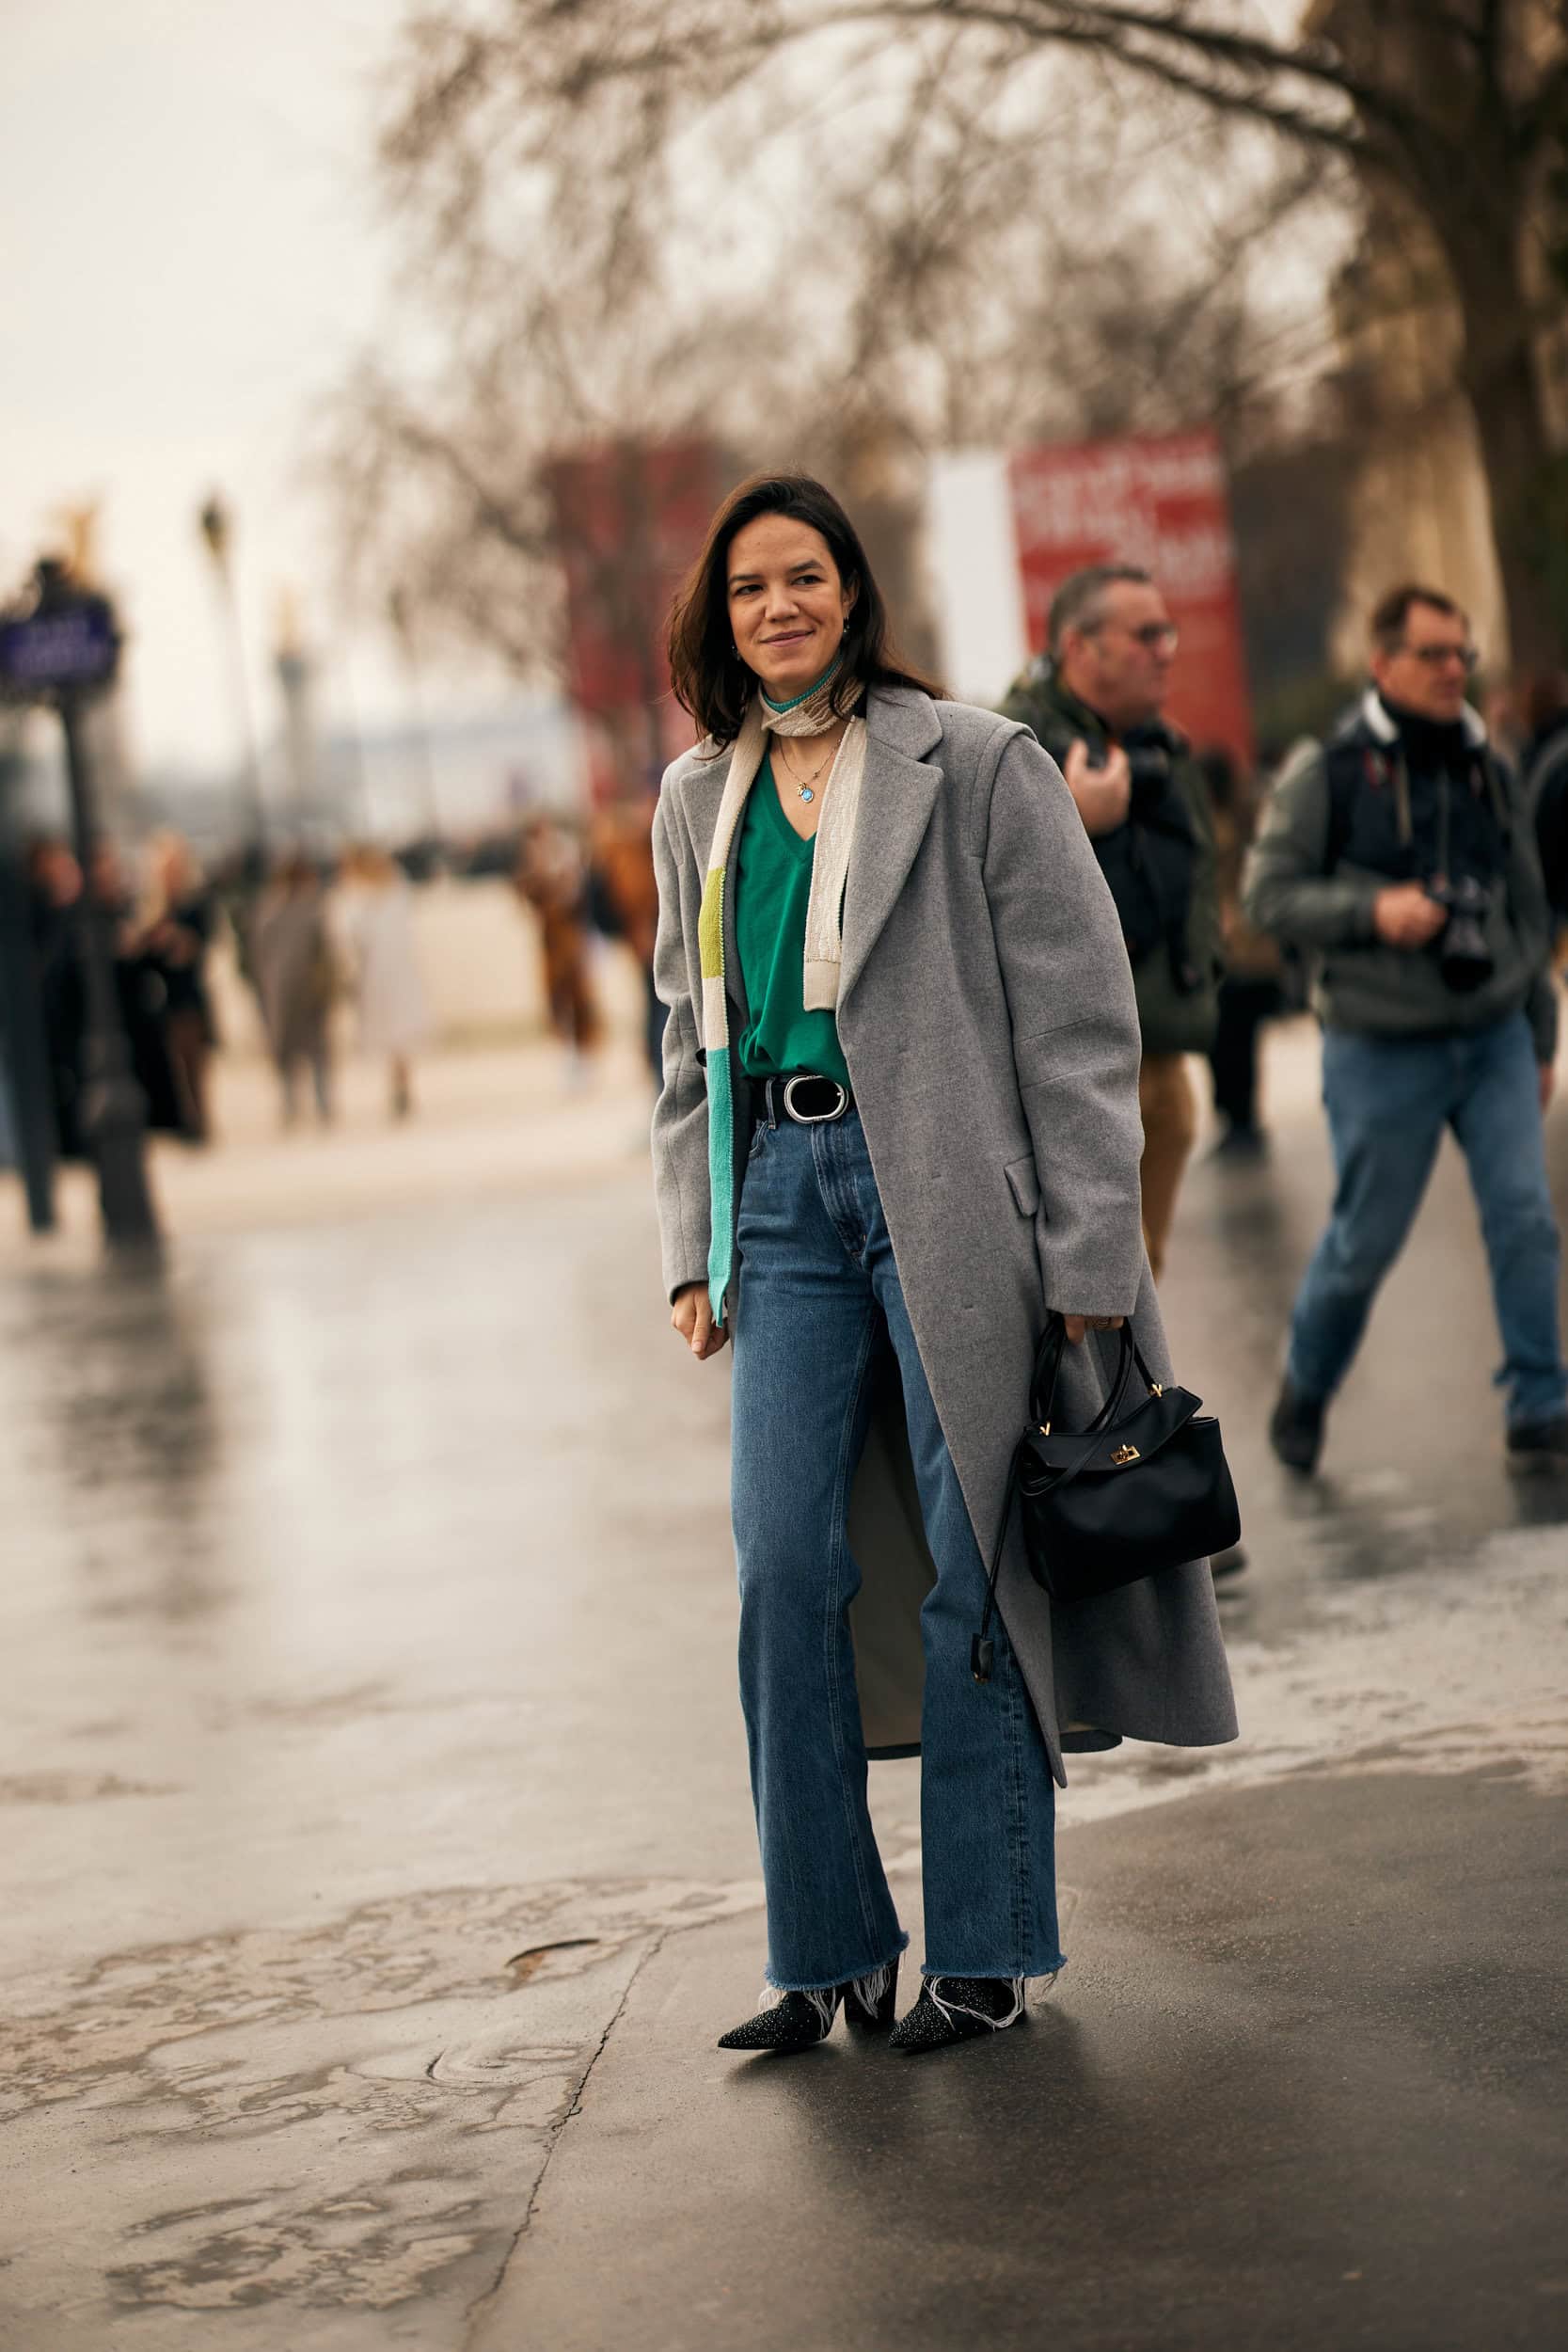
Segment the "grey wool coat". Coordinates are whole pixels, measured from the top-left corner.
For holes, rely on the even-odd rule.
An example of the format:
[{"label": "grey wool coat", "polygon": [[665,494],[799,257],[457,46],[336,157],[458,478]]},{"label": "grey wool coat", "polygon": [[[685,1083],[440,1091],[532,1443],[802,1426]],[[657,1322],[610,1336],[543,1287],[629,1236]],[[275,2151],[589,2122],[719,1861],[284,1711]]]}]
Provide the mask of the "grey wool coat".
[{"label": "grey wool coat", "polygon": [[[1046,1309],[1132,1317],[1154,1377],[1171,1373],[1140,1225],[1139,1037],[1132,984],[1113,901],[1059,771],[1026,729],[985,711],[899,688],[870,693],[864,776],[845,894],[838,1027],[916,1342],[983,1558],[990,1558]],[[999,1603],[1059,1781],[1064,1750],[1112,1746],[1124,1737],[1194,1746],[1228,1741],[1238,1730],[1209,1567],[1196,1562],[1086,1603],[1057,1609],[1029,1576],[1015,1524],[1000,1573]],[[705,1279],[709,1241],[707,1104],[700,1038],[699,903],[729,760],[693,752],[667,771],[653,831],[661,902],[655,980],[670,1011],[653,1149],[667,1292]],[[880,1396],[851,1502],[848,1535],[863,1581],[851,1613],[863,1728],[872,1754],[911,1753],[918,1744],[923,1663],[918,1611],[932,1580],[897,1393]],[[1066,1352],[1063,1422],[1098,1409],[1119,1341],[1107,1331]],[[731,890],[725,893],[731,1037],[744,1027]],[[745,1136],[734,1159],[744,1183]]]}]

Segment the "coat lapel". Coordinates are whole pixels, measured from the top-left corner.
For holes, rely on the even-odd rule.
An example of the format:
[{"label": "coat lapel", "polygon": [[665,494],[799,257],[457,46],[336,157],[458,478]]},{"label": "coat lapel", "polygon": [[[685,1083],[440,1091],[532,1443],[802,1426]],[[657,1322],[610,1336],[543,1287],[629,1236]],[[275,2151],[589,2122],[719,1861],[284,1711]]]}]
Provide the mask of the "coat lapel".
[{"label": "coat lapel", "polygon": [[865,765],[846,889],[839,995],[841,1006],[856,983],[899,895],[927,828],[943,772],[920,755],[941,741],[941,725],[929,698],[907,690],[873,692],[868,712]]}]

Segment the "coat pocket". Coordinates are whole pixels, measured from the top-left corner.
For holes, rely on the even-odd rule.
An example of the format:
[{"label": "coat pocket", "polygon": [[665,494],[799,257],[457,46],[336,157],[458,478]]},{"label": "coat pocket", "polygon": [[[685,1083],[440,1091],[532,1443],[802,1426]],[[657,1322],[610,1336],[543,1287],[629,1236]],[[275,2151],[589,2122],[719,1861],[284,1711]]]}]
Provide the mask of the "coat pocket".
[{"label": "coat pocket", "polygon": [[1040,1207],[1040,1195],[1037,1166],[1031,1153],[1006,1164],[1004,1171],[1017,1209],[1021,1216],[1032,1218]]}]

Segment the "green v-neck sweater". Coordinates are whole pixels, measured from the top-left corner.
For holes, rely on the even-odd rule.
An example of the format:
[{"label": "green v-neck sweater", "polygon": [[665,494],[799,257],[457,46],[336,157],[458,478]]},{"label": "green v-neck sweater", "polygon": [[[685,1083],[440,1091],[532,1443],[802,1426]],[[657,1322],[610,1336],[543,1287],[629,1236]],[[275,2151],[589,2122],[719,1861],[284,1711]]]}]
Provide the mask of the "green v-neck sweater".
[{"label": "green v-neck sweater", "polygon": [[809,1071],[836,1080],[847,1089],[849,1081],[832,1009],[806,1010],[802,1003],[805,936],[816,842],[797,835],[780,805],[769,762],[764,761],[750,793],[739,836],[736,863],[736,938],[750,1019],[738,1041],[739,1064],[749,1076],[759,1078]]}]

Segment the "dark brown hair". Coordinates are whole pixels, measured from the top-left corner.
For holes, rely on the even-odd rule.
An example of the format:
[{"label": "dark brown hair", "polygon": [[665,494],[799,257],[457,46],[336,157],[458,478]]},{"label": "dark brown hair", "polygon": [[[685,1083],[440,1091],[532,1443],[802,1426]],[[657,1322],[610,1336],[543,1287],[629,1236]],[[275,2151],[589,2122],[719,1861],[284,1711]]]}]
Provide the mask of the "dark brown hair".
[{"label": "dark brown hair", "polygon": [[840,502],[825,485],[802,472],[764,472],[744,481],[723,501],[710,524],[706,540],[672,606],[666,644],[675,698],[720,749],[737,738],[757,679],[735,650],[728,612],[726,557],[737,532],[761,516],[777,514],[813,528],[824,538],[843,582],[856,591],[843,643],[844,660],[831,698],[838,716],[851,715],[871,686],[904,686],[940,697],[942,688],[907,666],[893,641],[887,610],[858,534]]},{"label": "dark brown hair", "polygon": [[1403,582],[1385,595],[1374,609],[1370,621],[1371,639],[1385,653],[1392,653],[1402,648],[1411,608],[1423,604],[1451,617],[1468,619],[1460,605],[1446,593],[1413,582]]}]

